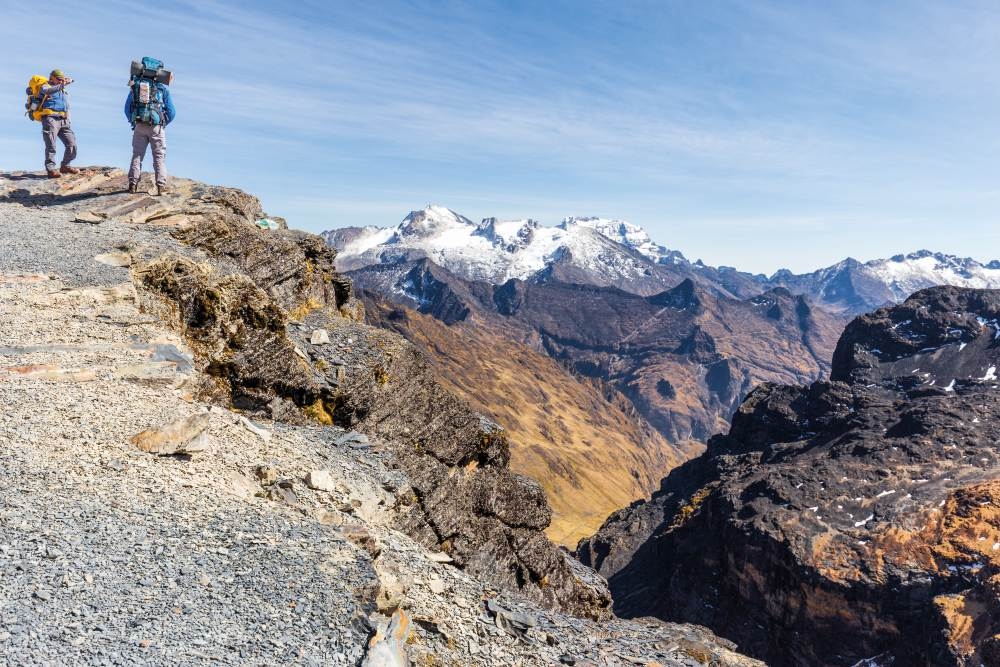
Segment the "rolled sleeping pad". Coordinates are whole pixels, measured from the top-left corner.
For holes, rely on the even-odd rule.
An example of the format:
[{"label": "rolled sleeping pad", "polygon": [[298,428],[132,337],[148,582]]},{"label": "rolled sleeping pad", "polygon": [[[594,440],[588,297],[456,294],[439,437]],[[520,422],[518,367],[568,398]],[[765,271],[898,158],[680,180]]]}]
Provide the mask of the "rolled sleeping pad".
[{"label": "rolled sleeping pad", "polygon": [[130,76],[133,77],[137,76],[141,74],[143,70],[143,66],[141,61],[132,61],[130,69]]},{"label": "rolled sleeping pad", "polygon": [[172,72],[164,69],[161,69],[156,72],[154,79],[157,83],[160,83],[168,85],[172,82]]},{"label": "rolled sleeping pad", "polygon": [[143,68],[149,70],[155,71],[164,68],[164,63],[160,60],[155,58],[147,57],[143,57],[141,60]]}]

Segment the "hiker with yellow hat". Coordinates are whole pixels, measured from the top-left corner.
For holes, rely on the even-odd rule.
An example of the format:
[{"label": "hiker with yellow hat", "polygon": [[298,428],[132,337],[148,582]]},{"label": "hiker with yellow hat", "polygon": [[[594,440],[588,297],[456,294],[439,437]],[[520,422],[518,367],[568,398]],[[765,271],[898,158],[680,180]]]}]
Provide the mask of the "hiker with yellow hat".
[{"label": "hiker with yellow hat", "polygon": [[[56,69],[51,72],[47,81],[38,86],[37,90],[40,100],[34,113],[42,124],[42,131],[45,147],[45,167],[49,178],[58,178],[65,174],[78,174],[79,170],[69,164],[77,157],[76,138],[71,126],[68,94],[66,87],[74,82],[62,70]],[[64,146],[63,157],[58,169],[55,161],[57,138]]]}]

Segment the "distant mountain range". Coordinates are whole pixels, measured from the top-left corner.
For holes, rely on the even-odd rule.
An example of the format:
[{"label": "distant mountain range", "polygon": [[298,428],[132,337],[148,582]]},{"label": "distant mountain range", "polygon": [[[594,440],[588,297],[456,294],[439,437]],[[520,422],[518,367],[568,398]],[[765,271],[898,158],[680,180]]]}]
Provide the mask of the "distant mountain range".
[{"label": "distant mountain range", "polygon": [[770,277],[688,260],[682,253],[654,242],[643,228],[625,221],[591,217],[571,217],[550,228],[532,219],[506,220],[487,218],[478,223],[439,205],[412,212],[394,227],[352,227],[325,232],[326,241],[339,250],[338,268],[347,271],[375,264],[395,264],[425,257],[463,279],[500,285],[510,279],[536,283],[548,280],[613,287],[646,296],[670,289],[686,279],[726,297],[745,299],[776,287],[785,287],[795,294],[803,294],[828,310],[853,315],[901,301],[918,289],[942,284],[978,288],[1000,288],[1000,259],[983,264],[974,260],[925,250],[862,263],[852,258],[805,275],[782,269]]},{"label": "distant mountain range", "polygon": [[1000,286],[1000,261],[985,265],[928,251],[865,263],[849,260],[804,276],[781,270],[771,277],[690,261],[681,253],[654,242],[642,228],[624,221],[595,218],[569,218],[551,228],[529,219],[508,221],[489,218],[477,223],[446,208],[433,206],[409,214],[394,228],[345,228],[324,233],[327,242],[338,249],[337,264],[365,293],[370,322],[397,331],[422,348],[435,363],[447,384],[510,429],[513,468],[542,481],[556,512],[548,534],[565,544],[596,530],[607,513],[655,490],[659,479],[680,460],[698,454],[709,436],[729,428],[729,419],[746,394],[759,383],[806,384],[827,375],[834,346],[846,323],[856,314],[902,300],[913,290],[943,282],[974,287]]}]

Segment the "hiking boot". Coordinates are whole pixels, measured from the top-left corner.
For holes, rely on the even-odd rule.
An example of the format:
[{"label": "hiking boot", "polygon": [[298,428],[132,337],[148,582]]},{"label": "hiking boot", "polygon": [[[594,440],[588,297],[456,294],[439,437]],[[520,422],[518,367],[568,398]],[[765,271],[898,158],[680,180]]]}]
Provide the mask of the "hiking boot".
[{"label": "hiking boot", "polygon": [[59,171],[53,170],[49,170],[48,169],[47,174],[50,179],[60,178],[62,175]]},{"label": "hiking boot", "polygon": [[165,185],[157,185],[157,192],[158,196],[163,196],[171,194],[171,190],[169,186]]},{"label": "hiking boot", "polygon": [[128,192],[132,194],[138,193],[139,183],[138,181],[130,181],[128,184]]},{"label": "hiking boot", "polygon": [[60,172],[63,174],[78,174],[82,172],[78,169],[69,165],[65,165],[60,168]]}]

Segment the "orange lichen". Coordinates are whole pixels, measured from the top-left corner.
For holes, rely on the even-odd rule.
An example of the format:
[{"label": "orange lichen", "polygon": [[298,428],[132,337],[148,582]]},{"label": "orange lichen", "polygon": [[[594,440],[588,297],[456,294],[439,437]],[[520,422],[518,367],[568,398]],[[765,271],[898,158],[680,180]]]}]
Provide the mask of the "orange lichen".
[{"label": "orange lichen", "polygon": [[672,528],[680,527],[685,524],[694,515],[711,492],[713,486],[709,485],[698,489],[684,505],[679,508],[670,527]]},{"label": "orange lichen", "polygon": [[333,419],[329,412],[328,412],[321,399],[317,399],[314,403],[306,406],[302,409],[306,416],[323,425],[333,425]]}]

